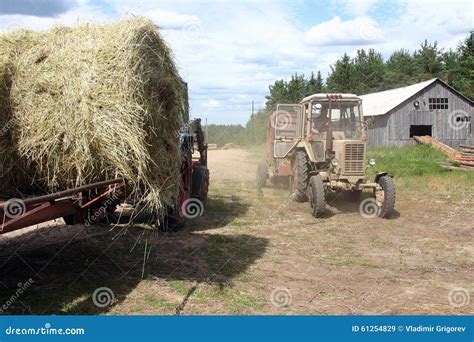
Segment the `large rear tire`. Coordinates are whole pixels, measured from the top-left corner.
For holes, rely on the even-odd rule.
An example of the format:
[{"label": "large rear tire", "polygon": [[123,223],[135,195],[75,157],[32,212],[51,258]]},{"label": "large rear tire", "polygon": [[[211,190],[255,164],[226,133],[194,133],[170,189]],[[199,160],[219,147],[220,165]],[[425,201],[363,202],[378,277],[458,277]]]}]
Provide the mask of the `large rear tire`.
[{"label": "large rear tire", "polygon": [[307,202],[308,198],[306,193],[308,185],[308,175],[309,171],[308,158],[305,151],[297,151],[295,154],[292,165],[293,176],[291,178],[290,185],[291,191],[294,197],[297,202]]},{"label": "large rear tire", "polygon": [[268,176],[267,164],[265,160],[263,160],[259,162],[257,170],[257,177],[256,179],[257,187],[260,189],[266,186],[266,184]]},{"label": "large rear tire", "polygon": [[395,207],[395,195],[396,197],[395,189],[395,185],[392,178],[385,176],[381,176],[378,181],[380,188],[374,190],[374,194],[377,204],[379,207],[379,217],[388,219],[394,213]]},{"label": "large rear tire", "polygon": [[309,181],[308,194],[309,200],[312,216],[316,218],[321,217],[325,210],[325,193],[324,184],[320,175],[316,175],[311,177]]}]

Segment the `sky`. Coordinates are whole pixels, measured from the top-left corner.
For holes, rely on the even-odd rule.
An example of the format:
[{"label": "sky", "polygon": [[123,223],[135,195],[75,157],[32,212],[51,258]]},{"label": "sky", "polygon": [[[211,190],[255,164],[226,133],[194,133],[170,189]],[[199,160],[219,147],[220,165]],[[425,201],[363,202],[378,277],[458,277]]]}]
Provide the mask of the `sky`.
[{"label": "sky", "polygon": [[199,117],[213,124],[245,124],[251,115],[253,100],[256,110],[264,107],[269,85],[278,79],[289,78],[295,73],[308,75],[320,69],[324,79],[328,74],[331,65],[346,52],[353,57],[358,49],[374,48],[387,57],[395,50],[402,48],[414,51],[425,38],[430,42],[438,41],[439,46],[446,49],[455,48],[474,28],[474,1],[436,1],[326,0],[322,1],[286,0],[277,1],[127,0],[0,0],[0,32],[21,28],[45,30],[57,25],[71,26],[88,22],[105,23],[137,16],[143,16],[152,19],[161,30],[161,34],[173,51],[180,74],[188,84],[192,117]]}]

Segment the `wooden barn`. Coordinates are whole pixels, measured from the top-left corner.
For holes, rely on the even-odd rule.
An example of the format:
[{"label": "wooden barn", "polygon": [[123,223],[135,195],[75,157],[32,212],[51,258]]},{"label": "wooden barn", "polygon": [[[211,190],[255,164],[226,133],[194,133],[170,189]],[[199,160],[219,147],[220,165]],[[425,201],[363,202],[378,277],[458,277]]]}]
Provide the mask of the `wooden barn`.
[{"label": "wooden barn", "polygon": [[413,143],[413,136],[428,135],[452,147],[457,147],[461,144],[474,145],[473,119],[473,102],[438,78],[407,86],[361,96],[363,103],[364,115],[367,127],[367,144],[372,147],[391,146],[401,146]]}]

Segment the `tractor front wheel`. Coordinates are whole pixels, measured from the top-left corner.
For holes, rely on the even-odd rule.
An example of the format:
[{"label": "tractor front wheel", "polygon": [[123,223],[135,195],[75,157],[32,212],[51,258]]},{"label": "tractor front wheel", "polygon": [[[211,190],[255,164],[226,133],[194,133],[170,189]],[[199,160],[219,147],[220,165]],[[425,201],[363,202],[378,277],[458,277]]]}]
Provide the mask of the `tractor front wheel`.
[{"label": "tractor front wheel", "polygon": [[316,218],[321,216],[324,212],[325,208],[325,193],[324,184],[320,175],[316,175],[311,177],[309,181],[308,194],[309,201],[312,215]]},{"label": "tractor front wheel", "polygon": [[306,193],[308,185],[308,172],[309,174],[308,158],[305,151],[297,151],[292,161],[292,170],[293,174],[290,181],[290,188],[292,193],[294,197],[297,202],[307,202],[308,198]]},{"label": "tractor front wheel", "polygon": [[374,191],[374,195],[376,203],[379,208],[379,217],[384,218],[389,218],[393,214],[395,206],[395,186],[392,178],[386,176],[382,176],[378,181],[378,186]]}]

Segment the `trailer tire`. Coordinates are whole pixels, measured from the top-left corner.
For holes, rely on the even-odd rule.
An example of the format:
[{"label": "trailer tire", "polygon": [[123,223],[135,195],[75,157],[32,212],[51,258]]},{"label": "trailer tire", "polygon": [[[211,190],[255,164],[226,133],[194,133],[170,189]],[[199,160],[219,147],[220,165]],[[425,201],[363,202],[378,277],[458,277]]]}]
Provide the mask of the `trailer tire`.
[{"label": "trailer tire", "polygon": [[395,209],[395,196],[396,198],[395,185],[393,179],[387,176],[383,176],[379,178],[378,183],[381,187],[383,191],[383,202],[378,203],[380,208],[379,217],[388,219],[393,213]]},{"label": "trailer tire", "polygon": [[308,201],[307,193],[309,168],[308,163],[308,158],[305,151],[296,151],[292,167],[293,175],[290,180],[291,188],[294,197],[297,202],[304,202]]},{"label": "trailer tire", "polygon": [[192,176],[192,193],[191,197],[196,198],[204,202],[206,201],[208,196],[209,178],[209,169],[204,166],[199,166],[194,168]]},{"label": "trailer tire", "polygon": [[256,180],[257,188],[259,188],[260,189],[265,187],[266,185],[268,174],[267,165],[265,160],[263,160],[259,162],[257,170],[257,176]]},{"label": "trailer tire", "polygon": [[166,214],[163,219],[158,229],[162,232],[167,232],[169,233],[176,232],[183,228],[185,224],[185,218],[180,215],[178,206],[176,205],[167,207],[167,211]]},{"label": "trailer tire", "polygon": [[315,175],[310,178],[309,183],[308,191],[308,195],[312,216],[316,218],[321,217],[325,210],[325,193],[324,184],[320,175]]}]

